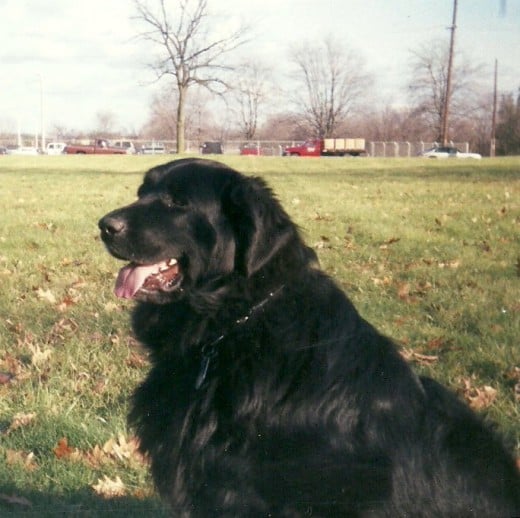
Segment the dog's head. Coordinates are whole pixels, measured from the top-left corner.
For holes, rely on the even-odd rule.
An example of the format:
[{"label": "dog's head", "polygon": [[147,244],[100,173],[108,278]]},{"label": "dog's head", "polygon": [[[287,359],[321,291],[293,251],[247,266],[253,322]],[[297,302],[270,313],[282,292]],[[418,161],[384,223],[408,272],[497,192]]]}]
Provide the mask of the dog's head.
[{"label": "dog's head", "polygon": [[122,297],[158,303],[166,303],[177,299],[187,292],[202,289],[209,284],[232,274],[249,278],[258,272],[283,250],[287,250],[293,261],[295,254],[304,262],[314,259],[314,255],[301,241],[295,226],[262,180],[244,176],[218,162],[196,159],[182,159],[148,170],[139,189],[137,201],[107,214],[99,222],[102,239],[111,254],[130,263],[121,269],[116,284],[116,294]]}]

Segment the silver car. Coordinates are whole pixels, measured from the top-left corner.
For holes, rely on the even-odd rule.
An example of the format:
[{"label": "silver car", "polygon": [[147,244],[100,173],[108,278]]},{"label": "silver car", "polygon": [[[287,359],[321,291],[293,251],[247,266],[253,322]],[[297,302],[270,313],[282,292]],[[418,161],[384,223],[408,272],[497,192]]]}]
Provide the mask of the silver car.
[{"label": "silver car", "polygon": [[422,157],[443,159],[448,158],[459,158],[482,159],[481,155],[477,153],[466,153],[459,150],[458,148],[450,146],[444,146],[440,147],[434,147],[422,153]]}]

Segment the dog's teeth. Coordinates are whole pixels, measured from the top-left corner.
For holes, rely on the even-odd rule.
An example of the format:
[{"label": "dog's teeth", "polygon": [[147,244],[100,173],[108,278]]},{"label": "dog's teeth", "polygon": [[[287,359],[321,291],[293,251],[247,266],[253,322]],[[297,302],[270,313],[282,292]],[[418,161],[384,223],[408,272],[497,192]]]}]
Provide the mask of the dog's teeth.
[{"label": "dog's teeth", "polygon": [[163,266],[159,268],[159,272],[164,272],[168,271],[169,267],[168,269],[168,266]]},{"label": "dog's teeth", "polygon": [[177,264],[177,260],[173,258],[169,260],[168,265],[168,266],[172,266],[176,264]]}]

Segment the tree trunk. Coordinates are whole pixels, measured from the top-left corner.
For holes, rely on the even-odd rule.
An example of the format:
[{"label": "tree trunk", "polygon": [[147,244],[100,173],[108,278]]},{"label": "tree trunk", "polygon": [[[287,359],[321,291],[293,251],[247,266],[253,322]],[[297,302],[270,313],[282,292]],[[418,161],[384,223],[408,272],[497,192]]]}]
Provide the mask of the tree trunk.
[{"label": "tree trunk", "polygon": [[177,153],[181,154],[185,152],[185,103],[187,90],[184,86],[179,86],[178,89],[179,96],[178,94],[177,117],[176,128],[177,132],[176,136],[177,148]]}]

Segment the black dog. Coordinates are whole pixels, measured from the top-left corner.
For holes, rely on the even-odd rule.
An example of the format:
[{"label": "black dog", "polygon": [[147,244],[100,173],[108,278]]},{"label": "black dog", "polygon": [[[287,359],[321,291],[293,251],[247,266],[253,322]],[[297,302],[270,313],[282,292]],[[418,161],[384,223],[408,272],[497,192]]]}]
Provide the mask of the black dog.
[{"label": "black dog", "polygon": [[390,341],[363,320],[338,286],[317,267],[315,253],[303,243],[297,229],[261,179],[246,177],[216,162],[185,158],[152,169],[146,174],[135,203],[105,215],[99,224],[103,241],[115,257],[130,262],[117,277],[116,294],[139,301],[132,317],[135,334],[150,350],[153,366],[146,380],[135,392],[130,420],[139,438],[142,451],[150,457],[153,477],[160,494],[170,502],[174,517],[358,517],[520,517],[520,476],[512,456],[471,410],[435,381],[415,375]]}]

